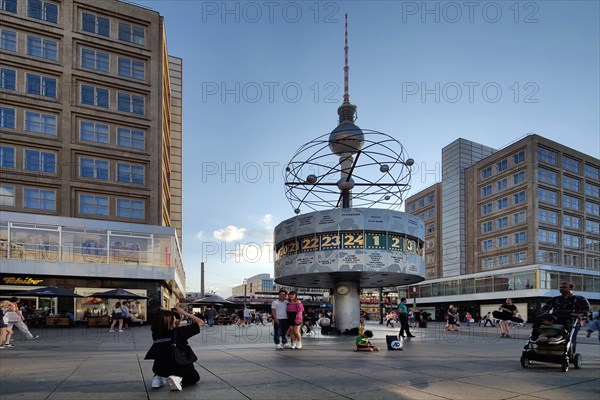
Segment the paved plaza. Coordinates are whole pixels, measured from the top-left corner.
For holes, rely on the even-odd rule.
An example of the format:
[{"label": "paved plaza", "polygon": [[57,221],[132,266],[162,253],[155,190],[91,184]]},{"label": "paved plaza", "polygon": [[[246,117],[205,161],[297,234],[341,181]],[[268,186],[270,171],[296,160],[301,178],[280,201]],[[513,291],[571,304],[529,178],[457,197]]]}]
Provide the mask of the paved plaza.
[{"label": "paved plaza", "polygon": [[583,368],[562,372],[560,365],[536,363],[524,370],[519,361],[524,341],[530,332],[530,327],[523,328],[508,339],[501,339],[496,328],[471,327],[461,326],[462,332],[444,332],[440,323],[433,323],[426,329],[414,329],[415,338],[404,340],[404,351],[389,351],[385,349],[385,334],[398,334],[398,329],[386,328],[374,322],[368,322],[367,327],[375,332],[374,343],[384,348],[379,353],[358,353],[353,351],[353,337],[316,335],[305,337],[303,350],[275,350],[271,337],[272,327],[255,325],[245,328],[234,326],[217,326],[206,328],[190,342],[199,358],[197,365],[201,378],[200,382],[179,392],[171,392],[167,386],[160,389],[151,389],[152,362],[143,359],[151,342],[150,327],[135,327],[123,333],[110,333],[105,328],[51,328],[34,330],[42,336],[37,341],[26,341],[18,332],[15,336],[15,348],[0,349],[0,399],[61,399],[95,400],[108,399],[298,399],[506,399],[523,400],[556,399],[596,400],[600,391],[600,348],[597,337],[586,338],[583,329],[578,337],[578,352],[583,354]]}]

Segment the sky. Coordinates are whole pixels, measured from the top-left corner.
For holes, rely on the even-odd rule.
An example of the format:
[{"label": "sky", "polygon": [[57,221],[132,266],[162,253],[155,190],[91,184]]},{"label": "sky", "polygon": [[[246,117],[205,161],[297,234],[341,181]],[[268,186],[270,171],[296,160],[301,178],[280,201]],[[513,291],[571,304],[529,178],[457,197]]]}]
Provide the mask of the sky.
[{"label": "sky", "polygon": [[595,157],[600,157],[600,29],[600,1],[221,1],[172,0],[168,1],[135,1],[160,13],[165,19],[169,54],[183,59],[184,122],[183,127],[183,190],[184,196],[183,255],[188,291],[200,291],[200,264],[205,261],[205,289],[228,298],[232,287],[259,273],[273,274],[272,240],[274,226],[296,214],[285,196],[284,169],[299,147],[337,127],[337,109],[343,97],[344,14],[349,13],[349,57],[350,101],[358,107],[358,127],[383,132],[397,139],[415,161],[409,196],[441,180],[440,166],[442,148],[460,137],[500,149],[533,132]]}]

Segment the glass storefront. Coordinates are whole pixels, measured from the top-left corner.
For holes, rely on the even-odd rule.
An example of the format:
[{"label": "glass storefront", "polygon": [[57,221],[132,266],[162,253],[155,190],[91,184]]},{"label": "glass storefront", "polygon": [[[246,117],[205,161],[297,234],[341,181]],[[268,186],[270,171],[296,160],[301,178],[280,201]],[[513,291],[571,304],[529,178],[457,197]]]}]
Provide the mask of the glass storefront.
[{"label": "glass storefront", "polygon": [[[89,297],[92,293],[103,292],[110,290],[106,288],[91,288],[77,287],[74,292],[85,297],[75,299],[75,320],[80,321],[89,319],[91,317],[111,316],[114,307],[117,302],[122,302],[125,300],[113,299],[109,299],[97,297]],[[131,314],[136,318],[146,321],[147,317],[147,299],[129,299],[129,309]],[[124,289],[140,296],[146,296],[147,291],[144,289]]]}]

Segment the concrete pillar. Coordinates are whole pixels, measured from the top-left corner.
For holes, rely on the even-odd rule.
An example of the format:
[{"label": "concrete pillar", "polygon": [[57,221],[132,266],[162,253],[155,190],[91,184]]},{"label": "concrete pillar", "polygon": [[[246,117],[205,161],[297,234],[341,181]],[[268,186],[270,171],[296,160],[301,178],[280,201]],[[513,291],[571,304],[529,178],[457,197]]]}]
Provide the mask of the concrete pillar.
[{"label": "concrete pillar", "polygon": [[[339,330],[343,333],[346,329],[359,328],[360,306],[359,286],[357,282],[339,282],[334,288],[333,301],[335,328]],[[346,294],[346,288],[348,289]]]}]

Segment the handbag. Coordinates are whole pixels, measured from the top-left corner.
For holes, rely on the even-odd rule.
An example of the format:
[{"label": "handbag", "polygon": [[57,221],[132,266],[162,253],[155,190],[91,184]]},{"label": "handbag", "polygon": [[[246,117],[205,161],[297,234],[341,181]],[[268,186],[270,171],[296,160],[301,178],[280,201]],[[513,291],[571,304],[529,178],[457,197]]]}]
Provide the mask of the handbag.
[{"label": "handbag", "polygon": [[186,345],[185,349],[181,349],[181,348],[177,346],[177,329],[175,329],[174,334],[173,341],[171,345],[171,356],[175,364],[180,365],[189,365],[194,363],[198,359],[192,350],[189,345]]},{"label": "handbag", "polygon": [[6,312],[3,318],[4,322],[7,323],[14,323],[19,322],[23,319],[15,312],[13,311],[10,311]]}]

